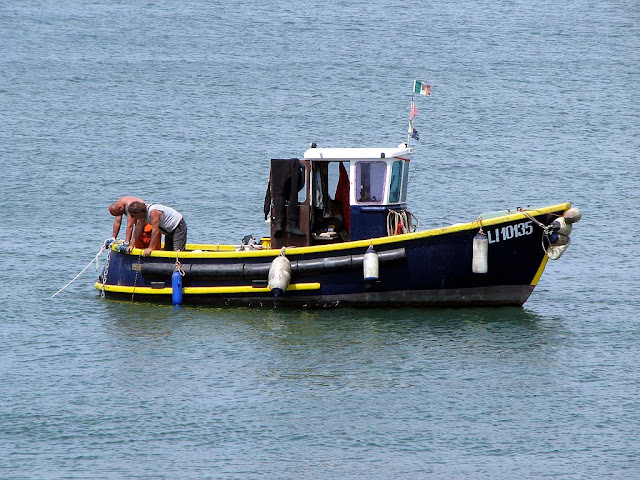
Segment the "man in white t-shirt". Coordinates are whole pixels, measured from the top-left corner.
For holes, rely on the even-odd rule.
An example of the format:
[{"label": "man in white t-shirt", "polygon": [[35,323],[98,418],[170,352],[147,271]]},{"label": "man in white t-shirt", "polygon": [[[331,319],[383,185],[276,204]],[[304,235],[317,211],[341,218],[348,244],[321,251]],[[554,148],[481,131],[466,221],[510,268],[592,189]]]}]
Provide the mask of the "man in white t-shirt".
[{"label": "man in white t-shirt", "polygon": [[[186,246],[187,232],[187,226],[181,214],[174,209],[157,203],[151,204],[146,204],[143,202],[136,201],[129,204],[128,211],[131,216],[136,220],[136,228],[134,234],[134,243],[142,233],[144,227],[148,222],[152,227],[150,246],[143,251],[144,256],[148,255],[154,250],[160,249],[161,245],[161,235],[165,234],[165,245],[164,250],[173,251],[180,251],[185,250]],[[131,244],[127,249],[129,253],[133,247]]]}]

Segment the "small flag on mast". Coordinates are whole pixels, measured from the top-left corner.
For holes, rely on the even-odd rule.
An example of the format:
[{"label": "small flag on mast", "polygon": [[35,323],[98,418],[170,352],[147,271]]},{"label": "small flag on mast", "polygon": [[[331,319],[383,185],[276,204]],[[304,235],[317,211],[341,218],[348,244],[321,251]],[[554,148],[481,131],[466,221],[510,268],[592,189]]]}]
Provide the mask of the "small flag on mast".
[{"label": "small flag on mast", "polygon": [[414,94],[425,95],[430,95],[431,85],[426,84],[420,81],[414,80],[414,88],[413,90]]},{"label": "small flag on mast", "polygon": [[419,134],[418,130],[414,127],[413,123],[413,119],[410,119],[409,123],[408,136],[415,139],[419,142]]},{"label": "small flag on mast", "polygon": [[412,102],[411,105],[410,116],[410,120],[413,120],[418,114],[419,113],[417,107],[416,107],[414,102]]}]

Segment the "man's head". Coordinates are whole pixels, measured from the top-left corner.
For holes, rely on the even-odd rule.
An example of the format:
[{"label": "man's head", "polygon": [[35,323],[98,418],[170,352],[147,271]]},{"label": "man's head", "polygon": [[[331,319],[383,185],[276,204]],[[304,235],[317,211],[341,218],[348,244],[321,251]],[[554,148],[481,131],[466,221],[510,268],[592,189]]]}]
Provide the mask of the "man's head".
[{"label": "man's head", "polygon": [[125,210],[125,205],[120,201],[116,201],[118,202],[115,202],[109,206],[109,211],[111,215],[116,216],[120,216],[124,214]]},{"label": "man's head", "polygon": [[131,216],[135,218],[140,219],[145,218],[147,213],[147,207],[143,202],[135,201],[129,204],[128,211]]}]

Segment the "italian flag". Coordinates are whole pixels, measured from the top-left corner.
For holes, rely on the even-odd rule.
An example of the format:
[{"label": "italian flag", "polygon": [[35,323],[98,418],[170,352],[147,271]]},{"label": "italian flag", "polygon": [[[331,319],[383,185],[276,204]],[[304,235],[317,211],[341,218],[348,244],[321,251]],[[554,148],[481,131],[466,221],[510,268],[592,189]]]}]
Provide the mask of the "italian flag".
[{"label": "italian flag", "polygon": [[415,80],[414,81],[414,88],[413,90],[414,94],[425,95],[430,95],[430,93],[431,85],[426,84],[422,82]]}]

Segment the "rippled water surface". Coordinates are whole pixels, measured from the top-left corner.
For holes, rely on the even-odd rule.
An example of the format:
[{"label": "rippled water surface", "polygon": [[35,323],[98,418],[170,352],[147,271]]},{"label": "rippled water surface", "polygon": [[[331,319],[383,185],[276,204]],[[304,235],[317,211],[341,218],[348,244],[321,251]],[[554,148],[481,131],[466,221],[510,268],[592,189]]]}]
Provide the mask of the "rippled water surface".
[{"label": "rippled water surface", "polygon": [[[640,263],[638,259],[640,8],[635,1],[454,2],[413,4],[391,0],[309,2],[287,1],[93,2],[46,1],[0,2],[0,190],[0,263],[0,477],[8,479],[75,478],[445,478],[640,478],[640,328]],[[405,140],[412,79],[432,83],[432,96],[418,99],[420,133],[409,191],[410,207],[425,228],[469,220],[486,211],[570,201],[584,211],[566,255],[549,266],[525,308],[448,310],[279,310],[180,308],[100,299],[93,287],[94,267],[56,298],[49,298],[91,260],[112,230],[106,206],[120,195],[133,194],[174,206],[186,216],[191,241],[238,243],[245,234],[266,234],[261,212],[270,158],[300,156],[312,141],[321,146],[393,146]]]}]

